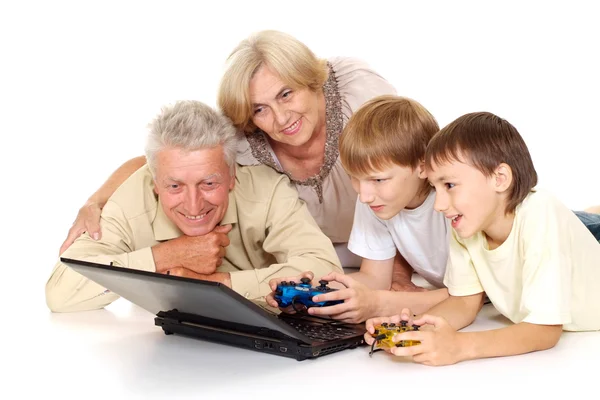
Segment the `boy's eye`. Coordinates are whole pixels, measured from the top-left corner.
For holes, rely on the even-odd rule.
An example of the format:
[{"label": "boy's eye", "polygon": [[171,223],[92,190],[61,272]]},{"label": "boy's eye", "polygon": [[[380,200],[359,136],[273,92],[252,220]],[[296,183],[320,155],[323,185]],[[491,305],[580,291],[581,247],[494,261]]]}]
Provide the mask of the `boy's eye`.
[{"label": "boy's eye", "polygon": [[452,183],[445,183],[446,188],[448,189],[452,189],[455,185]]}]

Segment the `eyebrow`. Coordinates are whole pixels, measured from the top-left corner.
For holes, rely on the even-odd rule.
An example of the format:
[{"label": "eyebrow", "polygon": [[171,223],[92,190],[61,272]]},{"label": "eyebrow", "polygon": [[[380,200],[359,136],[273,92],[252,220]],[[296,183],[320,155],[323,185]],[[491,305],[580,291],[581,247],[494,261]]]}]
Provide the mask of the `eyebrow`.
[{"label": "eyebrow", "polygon": [[450,180],[454,180],[456,178],[452,176],[442,176],[438,178],[432,181],[433,180],[429,179],[428,180],[433,183],[434,182],[438,182]]},{"label": "eyebrow", "polygon": [[[292,88],[288,87],[290,86],[284,85],[281,89],[276,95],[275,97],[276,99],[281,97],[286,90],[290,90]],[[257,106],[264,105],[266,105],[262,103],[252,103],[252,106],[253,108]]]},{"label": "eyebrow", "polygon": [[[221,174],[219,173],[215,173],[202,178],[201,178],[200,182],[210,180],[216,178],[220,178],[221,176]],[[166,182],[168,181],[179,182],[183,182],[179,179],[178,179],[171,177],[167,177],[163,180]]]}]

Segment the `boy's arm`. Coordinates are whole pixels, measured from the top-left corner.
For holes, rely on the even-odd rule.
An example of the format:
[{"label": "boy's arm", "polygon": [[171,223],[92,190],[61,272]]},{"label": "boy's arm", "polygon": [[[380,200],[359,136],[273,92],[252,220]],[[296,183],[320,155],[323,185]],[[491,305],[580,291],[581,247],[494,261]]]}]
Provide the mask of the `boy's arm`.
[{"label": "boy's arm", "polygon": [[350,276],[355,280],[363,284],[371,289],[389,290],[392,282],[392,276],[394,265],[394,257],[386,260],[372,260],[363,258],[359,271],[348,274]]},{"label": "boy's arm", "polygon": [[[472,295],[464,296],[454,296],[450,295],[443,301],[426,311],[426,314],[437,316],[444,318],[455,330],[459,330],[471,324],[475,319],[478,313],[482,308],[484,300],[484,292],[483,292]],[[418,316],[414,318],[419,320],[422,316]],[[420,313],[416,310],[413,310],[413,312]],[[447,289],[442,289],[444,290],[448,293]]]},{"label": "boy's arm", "polygon": [[536,351],[545,350],[554,347],[560,338],[562,331],[562,325],[539,325],[522,322],[505,328],[492,330],[475,332],[464,332],[459,334],[462,350],[462,359],[464,360],[503,356],[517,355]]},{"label": "boy's arm", "polygon": [[105,183],[94,193],[89,198],[79,211],[75,221],[69,231],[67,237],[61,246],[59,254],[62,254],[82,233],[87,231],[90,236],[96,240],[100,239],[102,234],[100,227],[100,217],[101,211],[110,197],[123,182],[146,163],[146,159],[143,155],[127,161],[111,174]]}]

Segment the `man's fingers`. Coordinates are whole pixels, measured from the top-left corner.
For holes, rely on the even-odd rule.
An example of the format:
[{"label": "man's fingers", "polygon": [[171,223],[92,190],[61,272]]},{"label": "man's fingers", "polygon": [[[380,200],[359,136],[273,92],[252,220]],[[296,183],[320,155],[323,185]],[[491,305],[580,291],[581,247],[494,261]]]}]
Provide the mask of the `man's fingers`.
[{"label": "man's fingers", "polygon": [[226,224],[228,225],[220,225],[215,227],[214,230],[215,232],[222,233],[226,234],[230,232],[232,228],[232,225],[230,224]]}]

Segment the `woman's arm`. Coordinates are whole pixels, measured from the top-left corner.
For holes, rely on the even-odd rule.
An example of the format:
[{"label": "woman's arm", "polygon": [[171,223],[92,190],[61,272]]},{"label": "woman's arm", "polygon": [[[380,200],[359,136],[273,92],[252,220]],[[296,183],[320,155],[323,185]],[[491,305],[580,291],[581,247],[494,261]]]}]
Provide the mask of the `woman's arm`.
[{"label": "woman's arm", "polygon": [[146,159],[143,155],[129,160],[123,164],[111,174],[105,183],[93,194],[89,198],[79,211],[77,217],[69,231],[66,239],[61,246],[59,254],[62,254],[82,233],[87,231],[92,238],[96,240],[101,239],[100,220],[101,210],[109,199],[119,186],[137,170],[146,163]]}]

